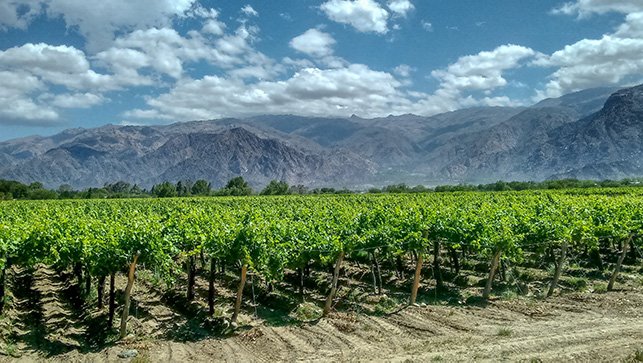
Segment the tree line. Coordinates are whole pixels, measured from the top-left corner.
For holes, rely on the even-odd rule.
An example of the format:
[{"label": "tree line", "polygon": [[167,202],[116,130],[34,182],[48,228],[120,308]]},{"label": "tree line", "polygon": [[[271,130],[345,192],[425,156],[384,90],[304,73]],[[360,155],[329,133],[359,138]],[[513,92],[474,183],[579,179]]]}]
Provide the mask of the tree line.
[{"label": "tree line", "polygon": [[[182,180],[175,183],[166,181],[153,185],[151,189],[142,188],[137,184],[133,184],[123,181],[112,183],[106,183],[103,187],[89,188],[78,190],[67,184],[63,184],[56,189],[47,189],[40,181],[27,184],[17,181],[0,179],[0,200],[92,199],[121,198],[145,198],[154,197],[158,198],[202,196],[237,196],[260,195],[293,195],[316,194],[342,194],[363,193],[364,191],[330,187],[310,188],[302,184],[290,185],[286,181],[272,180],[262,189],[255,191],[243,177],[238,176],[231,179],[221,189],[215,189],[209,181],[202,179],[194,181]],[[384,193],[396,194],[406,193],[448,192],[469,191],[508,191],[578,189],[602,187],[638,187],[643,186],[643,178],[627,178],[619,180],[606,180],[600,181],[571,179],[547,180],[539,182],[531,181],[498,181],[494,183],[476,185],[472,184],[439,185],[432,188],[422,185],[410,186],[404,183],[392,184],[379,188],[373,187],[364,192],[371,194]]]}]

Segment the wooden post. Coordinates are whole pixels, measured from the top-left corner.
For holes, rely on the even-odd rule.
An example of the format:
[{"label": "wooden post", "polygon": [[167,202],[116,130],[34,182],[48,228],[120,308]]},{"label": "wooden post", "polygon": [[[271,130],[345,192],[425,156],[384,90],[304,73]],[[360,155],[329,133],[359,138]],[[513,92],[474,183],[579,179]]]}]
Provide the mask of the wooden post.
[{"label": "wooden post", "polygon": [[376,273],[377,277],[378,291],[378,295],[382,295],[382,278],[380,266],[378,261],[377,250],[373,250],[373,256],[375,264]]},{"label": "wooden post", "polygon": [[85,278],[84,284],[85,282],[84,289],[84,294],[89,295],[91,290],[92,280],[89,268],[87,268],[85,269],[85,273],[84,280]]},{"label": "wooden post", "polygon": [[323,316],[327,316],[330,311],[332,307],[332,303],[335,295],[338,281],[340,269],[344,258],[344,251],[341,251],[337,259],[335,266],[332,280],[331,284],[331,288],[327,298],[323,312]]},{"label": "wooden post", "polygon": [[436,288],[438,289],[442,289],[443,287],[443,282],[441,270],[440,241],[436,238],[434,242],[434,266],[433,266],[436,283]]},{"label": "wooden post", "polygon": [[419,252],[421,253],[417,253],[417,260],[415,272],[414,281],[412,287],[410,302],[411,305],[416,303],[417,294],[419,287],[420,280],[423,260],[423,253]]},{"label": "wooden post", "polygon": [[370,270],[373,284],[373,293],[376,294],[377,294],[377,280],[375,270],[375,263],[371,253],[369,253],[371,260]]},{"label": "wooden post", "polygon": [[115,311],[115,274],[113,271],[110,275],[110,284],[108,308],[109,308],[108,319],[108,323],[109,329],[111,329],[113,324],[113,320]]},{"label": "wooden post", "polygon": [[301,301],[304,302],[305,300],[305,295],[304,276],[304,268],[302,267],[298,267],[300,268],[297,268],[299,284],[299,293]]},{"label": "wooden post", "polygon": [[123,339],[127,334],[127,321],[129,314],[131,292],[134,282],[135,273],[136,265],[139,255],[138,253],[134,258],[132,262],[129,267],[128,281],[125,292],[124,305],[123,311],[121,319],[120,330],[120,338]]},{"label": "wooden post", "polygon": [[209,315],[212,316],[214,315],[214,304],[215,290],[214,283],[216,272],[216,260],[213,258],[211,258],[210,265],[208,292],[208,297]]},{"label": "wooden post", "polygon": [[501,250],[497,250],[494,254],[494,255],[491,262],[491,266],[487,282],[485,288],[483,292],[483,298],[487,300],[490,296],[491,291],[493,283],[494,276],[498,266],[501,254]]},{"label": "wooden post", "polygon": [[626,255],[629,244],[631,241],[634,235],[630,235],[623,243],[621,254],[618,259],[617,263],[614,270],[609,282],[607,288],[608,291],[612,291],[616,279],[620,271],[622,264],[623,261]]},{"label": "wooden post", "polygon": [[546,297],[550,297],[553,293],[556,287],[561,274],[563,265],[565,261],[567,249],[568,246],[567,241],[564,241],[561,247],[561,254],[557,262],[554,276],[552,280],[548,291]]},{"label": "wooden post", "polygon": [[238,286],[236,302],[235,303],[234,312],[231,321],[234,323],[236,323],[240,310],[243,296],[243,292],[245,285],[248,265],[244,263],[242,266],[239,286]]},{"label": "wooden post", "polygon": [[195,288],[196,266],[196,256],[189,256],[187,262],[188,266],[188,270],[187,279],[188,277],[187,285],[187,289],[186,298],[188,302],[194,301],[195,293]]},{"label": "wooden post", "polygon": [[6,281],[7,267],[7,262],[5,262],[5,266],[4,267],[0,272],[1,273],[0,278],[0,314],[3,312],[5,300]]},{"label": "wooden post", "polygon": [[402,258],[400,255],[397,255],[396,260],[396,267],[398,271],[399,275],[399,277],[402,281],[404,278],[404,268]]},{"label": "wooden post", "polygon": [[97,288],[97,301],[98,309],[101,310],[103,309],[103,304],[104,290],[106,277],[105,275],[101,275],[98,279]]}]

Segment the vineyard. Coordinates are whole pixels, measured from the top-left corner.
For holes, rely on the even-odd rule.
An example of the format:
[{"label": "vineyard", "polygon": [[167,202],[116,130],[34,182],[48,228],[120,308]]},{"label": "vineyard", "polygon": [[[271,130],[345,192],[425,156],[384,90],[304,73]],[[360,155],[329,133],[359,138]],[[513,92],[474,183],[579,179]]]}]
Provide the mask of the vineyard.
[{"label": "vineyard", "polygon": [[[641,287],[641,249],[643,245],[643,190],[622,188],[489,193],[474,192],[413,194],[352,195],[77,201],[0,201],[0,308],[4,314],[0,323],[4,354],[13,355],[12,349],[31,349],[51,355],[75,349],[94,351],[110,344],[141,338],[141,329],[135,322],[145,318],[156,321],[154,332],[162,331],[165,338],[190,340],[244,334],[256,319],[275,324],[304,323],[347,312],[379,316],[396,313],[410,305],[433,303],[478,305],[514,294],[545,300],[558,298],[560,290],[610,293],[624,283]],[[21,304],[32,304],[41,310],[16,318],[10,313],[21,310]],[[62,299],[47,293],[42,283],[62,286]],[[49,303],[77,315],[48,313],[43,307]],[[45,314],[60,322],[55,328],[44,326],[41,321]],[[69,334],[80,325],[82,332]]]}]

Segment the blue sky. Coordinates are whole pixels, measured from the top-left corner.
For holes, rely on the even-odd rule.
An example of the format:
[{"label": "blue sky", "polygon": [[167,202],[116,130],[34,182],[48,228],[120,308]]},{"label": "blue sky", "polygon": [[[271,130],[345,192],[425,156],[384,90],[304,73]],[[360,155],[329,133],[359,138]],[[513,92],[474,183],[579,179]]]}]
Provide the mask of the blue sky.
[{"label": "blue sky", "polygon": [[531,0],[281,0],[277,1],[115,0],[100,3],[83,0],[0,0],[0,140],[35,134],[49,135],[69,127],[94,127],[106,124],[155,124],[182,121],[271,114],[374,117],[410,113],[429,115],[473,106],[521,106],[581,89],[609,85],[630,85],[643,81],[643,0],[591,0],[559,1]]}]

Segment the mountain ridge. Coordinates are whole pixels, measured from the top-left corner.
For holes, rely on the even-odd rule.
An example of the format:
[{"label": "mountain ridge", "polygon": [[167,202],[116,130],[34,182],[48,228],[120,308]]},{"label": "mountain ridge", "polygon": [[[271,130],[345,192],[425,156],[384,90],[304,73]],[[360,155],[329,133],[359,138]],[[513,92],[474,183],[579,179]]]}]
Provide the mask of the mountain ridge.
[{"label": "mountain ridge", "polygon": [[410,114],[369,119],[353,116],[349,118],[302,117],[291,115],[265,115],[242,119],[234,118],[176,123],[167,125],[130,126],[108,125],[92,129],[74,128],[49,137],[33,136],[0,142],[0,178],[29,182],[40,181],[50,188],[67,183],[78,189],[123,180],[148,187],[161,181],[208,179],[219,187],[232,177],[241,175],[256,186],[266,185],[272,178],[310,186],[362,187],[384,185],[403,182],[408,184],[469,183],[490,182],[498,180],[538,180],[567,177],[590,178],[617,178],[643,175],[641,160],[643,146],[643,85],[619,90],[608,88],[586,90],[542,101],[530,107],[483,107],[459,110],[427,117]]}]

